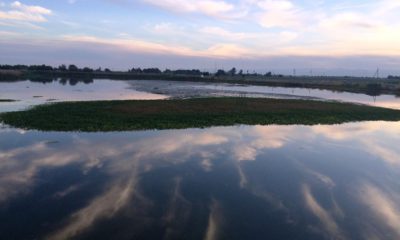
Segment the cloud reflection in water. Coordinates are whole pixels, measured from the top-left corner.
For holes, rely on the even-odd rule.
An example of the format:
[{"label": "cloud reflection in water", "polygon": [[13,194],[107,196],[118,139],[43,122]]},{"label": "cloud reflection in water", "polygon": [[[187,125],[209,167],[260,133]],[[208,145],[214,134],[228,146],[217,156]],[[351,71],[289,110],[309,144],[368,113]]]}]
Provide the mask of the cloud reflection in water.
[{"label": "cloud reflection in water", "polygon": [[[367,122],[332,126],[248,126],[170,131],[154,131],[115,133],[46,133],[31,131],[22,133],[12,129],[2,129],[0,133],[0,213],[1,219],[9,217],[21,211],[21,202],[44,203],[50,207],[61,202],[68,205],[62,215],[55,218],[53,211],[45,215],[26,215],[29,220],[39,226],[36,230],[28,229],[19,233],[17,237],[34,236],[39,238],[58,239],[79,238],[86,239],[116,237],[123,239],[139,238],[144,239],[175,239],[183,236],[193,239],[255,239],[268,236],[272,239],[290,238],[296,236],[306,239],[361,239],[373,236],[384,239],[384,229],[390,229],[394,237],[399,237],[400,211],[397,180],[400,175],[397,143],[400,139],[400,123]],[[16,221],[0,225],[0,237],[9,237]],[[50,184],[55,172],[66,176],[62,182],[56,182],[47,190],[39,190]],[[51,224],[43,224],[50,219],[58,220]],[[371,224],[365,221],[376,221],[373,229]]]}]

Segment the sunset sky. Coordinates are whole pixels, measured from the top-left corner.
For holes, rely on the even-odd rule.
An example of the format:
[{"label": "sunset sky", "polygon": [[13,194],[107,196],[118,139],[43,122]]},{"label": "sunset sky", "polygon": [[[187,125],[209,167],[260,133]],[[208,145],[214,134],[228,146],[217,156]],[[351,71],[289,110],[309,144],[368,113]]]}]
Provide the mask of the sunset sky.
[{"label": "sunset sky", "polygon": [[35,64],[44,63],[53,65],[74,63],[94,67],[101,66],[116,69],[124,69],[135,66],[143,67],[212,69],[234,67],[259,71],[270,70],[285,73],[295,68],[306,73],[313,71],[317,74],[336,74],[367,75],[372,74],[379,67],[383,73],[396,74],[400,72],[400,0],[331,1],[313,0],[290,1],[284,0],[227,0],[223,1],[201,0],[71,0],[4,1],[0,0],[0,64]]}]

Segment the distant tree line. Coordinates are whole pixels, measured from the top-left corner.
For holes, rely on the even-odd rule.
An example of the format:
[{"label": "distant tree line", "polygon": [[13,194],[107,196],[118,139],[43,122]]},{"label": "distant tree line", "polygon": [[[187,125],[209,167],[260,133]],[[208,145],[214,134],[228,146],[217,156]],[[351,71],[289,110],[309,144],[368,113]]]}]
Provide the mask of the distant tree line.
[{"label": "distant tree line", "polygon": [[[196,76],[215,76],[217,77],[242,76],[240,77],[249,76],[280,77],[283,77],[283,75],[274,75],[270,72],[263,74],[256,73],[255,71],[251,73],[248,71],[238,70],[234,67],[227,71],[222,69],[218,69],[215,73],[213,73],[206,71],[202,71],[198,69],[183,69],[173,70],[167,69],[163,71],[158,68],[131,68],[126,72],[133,74],[158,74],[173,75]],[[52,71],[59,72],[84,73],[110,73],[112,72],[109,68],[102,69],[101,67],[94,69],[87,67],[80,68],[74,64],[68,65],[63,64],[57,67],[48,66],[49,65],[42,65],[0,65],[0,70],[18,70],[35,71],[48,72]]]},{"label": "distant tree line", "polygon": [[271,76],[278,77],[283,77],[283,75],[273,75],[272,72],[268,72],[264,74],[260,74],[255,72],[251,73],[250,74],[248,70],[246,73],[242,70],[237,71],[237,70],[234,66],[233,68],[227,71],[226,71],[222,69],[218,69],[215,73],[211,73],[207,71],[201,71],[197,69],[186,70],[184,69],[173,70],[167,69],[163,71],[158,68],[143,68],[145,69],[137,68],[133,68],[127,71],[130,73],[139,74],[158,74],[177,75],[200,76],[213,76],[213,75],[217,77],[230,76],[258,76],[273,77]]},{"label": "distant tree line", "polygon": [[388,79],[396,79],[396,80],[400,79],[400,76],[396,76],[390,75],[389,74]]},{"label": "distant tree line", "polygon": [[138,74],[160,74],[177,75],[181,75],[200,76],[207,76],[211,74],[208,72],[201,71],[197,69],[187,70],[180,69],[178,70],[173,70],[167,69],[163,71],[162,71],[158,68],[143,68],[145,69],[137,68],[133,68],[129,70],[128,71],[128,72]]},{"label": "distant tree line", "polygon": [[87,67],[80,68],[75,65],[72,64],[67,66],[63,64],[57,67],[53,67],[48,65],[0,65],[0,69],[3,70],[18,70],[39,71],[50,71],[71,72],[84,72],[88,73],[95,72],[110,72],[112,71],[107,68],[103,70],[100,68],[94,70],[94,69]]}]

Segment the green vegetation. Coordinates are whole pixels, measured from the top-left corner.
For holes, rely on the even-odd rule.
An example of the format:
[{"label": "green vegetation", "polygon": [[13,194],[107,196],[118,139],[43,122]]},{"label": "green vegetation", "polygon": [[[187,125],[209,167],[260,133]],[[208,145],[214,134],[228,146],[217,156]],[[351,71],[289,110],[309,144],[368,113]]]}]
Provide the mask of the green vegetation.
[{"label": "green vegetation", "polygon": [[333,124],[353,121],[376,120],[400,121],[400,111],[396,110],[344,103],[301,100],[266,99],[254,98],[200,98],[198,99],[174,100],[141,100],[119,101],[71,102],[42,105],[26,111],[5,113],[0,115],[0,119],[7,124],[17,127],[28,129],[35,129],[49,131],[116,131],[150,129],[167,129],[198,128],[214,126],[226,126],[238,124],[280,124],[284,125],[295,124],[311,125],[316,124]]},{"label": "green vegetation", "polygon": [[0,103],[5,102],[15,102],[18,100],[8,99],[0,99]]}]

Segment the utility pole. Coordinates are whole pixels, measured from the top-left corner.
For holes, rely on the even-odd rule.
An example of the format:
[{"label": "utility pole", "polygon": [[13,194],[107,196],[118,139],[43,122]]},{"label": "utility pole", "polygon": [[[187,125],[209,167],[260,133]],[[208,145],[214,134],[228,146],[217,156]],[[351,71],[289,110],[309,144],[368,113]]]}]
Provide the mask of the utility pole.
[{"label": "utility pole", "polygon": [[380,76],[380,70],[378,67],[374,75],[374,78],[378,78],[379,80]]}]

